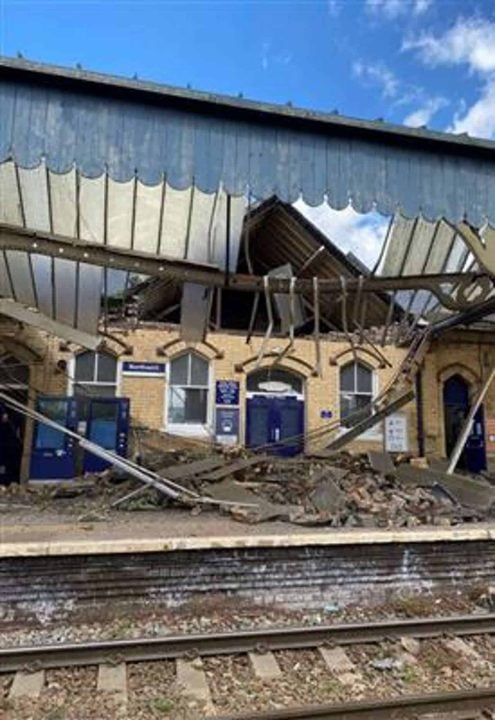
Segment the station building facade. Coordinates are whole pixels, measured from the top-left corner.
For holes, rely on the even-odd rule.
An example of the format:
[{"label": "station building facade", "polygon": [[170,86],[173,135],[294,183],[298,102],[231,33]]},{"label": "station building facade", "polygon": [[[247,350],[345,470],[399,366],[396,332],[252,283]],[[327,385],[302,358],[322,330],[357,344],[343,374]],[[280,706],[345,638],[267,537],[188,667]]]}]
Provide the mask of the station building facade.
[{"label": "station building facade", "polygon": [[[362,277],[366,270],[355,257],[346,255],[294,208],[273,198],[257,207],[245,217],[236,271],[260,276],[336,278],[343,285],[340,296],[272,295],[272,308],[260,298],[225,287],[215,291],[193,287],[189,297],[198,297],[197,312],[182,314],[183,287],[172,278],[138,279],[117,304],[118,312],[101,320],[105,339],[96,353],[9,319],[0,324],[0,392],[4,391],[75,432],[123,455],[134,452],[132,430],[150,430],[201,444],[239,445],[284,455],[318,451],[352,426],[356,415],[369,413],[372,402],[389,387],[408,352],[408,343],[399,342],[393,328],[407,327],[405,309],[389,296],[374,291],[366,299],[366,312],[356,313],[355,300],[345,296],[346,279]],[[432,341],[425,358],[415,399],[360,435],[347,447],[352,450],[384,449],[395,453],[443,458],[450,454],[472,400],[495,360],[495,336],[487,328],[450,331]],[[65,479],[104,469],[104,463],[88,453],[79,453],[75,441],[53,429],[4,411],[3,435],[11,441],[0,443],[0,464],[4,479]],[[489,391],[461,461],[469,470],[480,470],[495,451],[495,388]],[[4,448],[15,448],[14,458]]]},{"label": "station building facade", "polygon": [[[321,376],[315,373],[315,347],[312,338],[296,338],[289,353],[280,358],[288,340],[274,338],[266,345],[263,359],[257,360],[263,337],[255,336],[247,343],[244,335],[232,332],[209,333],[203,342],[190,344],[181,340],[179,327],[150,322],[135,329],[112,327],[112,339],[97,353],[71,346],[35,330],[5,327],[3,350],[4,366],[0,384],[5,392],[105,446],[127,455],[130,430],[152,430],[172,439],[184,438],[204,446],[210,443],[245,446],[284,455],[318,451],[346,427],[346,417],[352,409],[367,405],[391,381],[407,350],[390,345],[384,348],[385,364],[361,348],[351,351],[346,341],[326,338],[321,341]],[[459,428],[458,419],[463,417],[495,357],[495,346],[484,333],[463,330],[435,341],[426,355],[422,373],[422,403],[418,404],[417,398],[352,442],[347,449],[355,451],[382,449],[417,457],[422,452],[431,459],[448,457]],[[18,479],[65,479],[104,468],[90,455],[77,460],[74,445],[54,431],[19,416],[16,421],[19,441]],[[478,452],[490,462],[494,454],[495,387],[487,393],[473,440]]]}]

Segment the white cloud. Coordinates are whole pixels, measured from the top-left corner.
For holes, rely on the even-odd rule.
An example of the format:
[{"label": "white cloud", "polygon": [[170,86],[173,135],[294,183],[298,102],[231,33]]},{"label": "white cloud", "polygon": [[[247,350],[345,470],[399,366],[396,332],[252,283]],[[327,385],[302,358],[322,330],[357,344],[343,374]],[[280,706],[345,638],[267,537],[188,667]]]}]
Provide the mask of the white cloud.
[{"label": "white cloud", "polygon": [[462,109],[457,112],[451,125],[448,130],[455,133],[465,132],[478,137],[495,138],[495,23],[479,17],[467,18],[460,17],[444,34],[437,36],[427,32],[418,38],[408,38],[403,45],[403,50],[415,50],[425,64],[432,66],[455,66],[465,65],[472,72],[483,78],[482,90],[477,100],[468,108],[462,102]]},{"label": "white cloud", "polygon": [[432,4],[434,0],[366,0],[366,6],[369,11],[377,14],[381,14],[388,19],[394,19],[405,14],[410,12],[414,15],[420,15],[426,12]]},{"label": "white cloud", "polygon": [[266,71],[273,64],[284,66],[289,66],[293,59],[293,53],[283,51],[277,52],[273,52],[272,47],[272,42],[266,41],[262,43],[261,58],[261,65],[263,70]]},{"label": "white cloud", "polygon": [[383,244],[389,220],[375,212],[364,215],[356,213],[350,206],[342,211],[335,211],[326,203],[313,208],[300,200],[295,203],[295,207],[325,234],[343,252],[351,252],[365,265],[371,269],[376,262]]},{"label": "white cloud", "polygon": [[384,97],[393,97],[397,94],[399,86],[399,81],[392,71],[382,63],[365,63],[362,61],[356,61],[352,68],[354,76],[360,79],[364,84],[372,86],[379,86]]},{"label": "white cloud", "polygon": [[422,106],[409,114],[403,121],[404,125],[411,127],[418,127],[427,126],[432,117],[442,108],[446,106],[448,102],[444,97],[434,97],[426,100]]},{"label": "white cloud", "polygon": [[435,36],[430,33],[424,33],[418,38],[408,38],[403,44],[403,50],[416,50],[423,62],[432,66],[443,65],[467,64],[471,70],[483,73],[495,71],[495,23],[481,18],[459,18],[453,26],[441,36]]},{"label": "white cloud", "polygon": [[466,132],[470,135],[478,137],[495,138],[495,78],[491,78],[486,84],[479,99],[461,116],[460,114],[456,115],[452,124],[448,131],[456,133],[461,133]]}]

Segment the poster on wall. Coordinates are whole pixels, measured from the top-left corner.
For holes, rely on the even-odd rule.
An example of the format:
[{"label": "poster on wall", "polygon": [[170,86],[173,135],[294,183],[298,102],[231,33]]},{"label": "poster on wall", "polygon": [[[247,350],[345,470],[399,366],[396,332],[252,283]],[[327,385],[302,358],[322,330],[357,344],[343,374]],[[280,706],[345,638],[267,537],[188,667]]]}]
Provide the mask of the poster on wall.
[{"label": "poster on wall", "polygon": [[232,380],[218,380],[216,383],[216,404],[224,406],[235,406],[239,405],[239,382]]},{"label": "poster on wall", "polygon": [[407,416],[403,413],[398,413],[392,414],[385,419],[385,450],[388,452],[408,452],[408,431]]},{"label": "poster on wall", "polygon": [[239,409],[235,408],[217,407],[216,412],[216,423],[215,434],[217,442],[226,445],[233,445],[237,444],[239,436]]}]

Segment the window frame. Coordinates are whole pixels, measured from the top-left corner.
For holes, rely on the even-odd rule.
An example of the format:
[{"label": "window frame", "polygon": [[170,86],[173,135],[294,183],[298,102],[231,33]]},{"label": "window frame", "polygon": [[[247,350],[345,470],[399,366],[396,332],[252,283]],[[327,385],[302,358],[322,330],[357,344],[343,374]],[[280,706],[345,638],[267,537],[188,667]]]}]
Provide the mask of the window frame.
[{"label": "window frame", "polygon": [[[71,397],[76,397],[75,390],[77,386],[83,387],[90,386],[93,388],[113,386],[115,389],[115,395],[105,395],[101,397],[119,398],[121,382],[121,363],[118,357],[112,353],[107,351],[99,351],[83,350],[72,355],[69,362],[68,395]],[[93,378],[97,377],[98,369],[98,357],[103,354],[114,358],[116,364],[115,369],[115,379],[113,382],[109,381],[87,380],[79,381],[75,378],[76,372],[76,361],[77,357],[86,353],[90,353],[96,356],[96,360],[94,368]],[[93,395],[87,395],[83,393],[80,397],[89,397],[87,398],[99,397],[97,394]]]},{"label": "window frame", "polygon": [[[350,361],[338,366],[337,379],[337,393],[339,409],[339,421],[341,421],[341,395],[344,391],[341,390],[341,374],[342,370],[350,365],[358,364],[365,368],[371,372],[371,399],[373,400],[379,395],[379,378],[375,368],[360,359]],[[383,441],[383,421],[366,430],[355,439],[358,441]],[[341,425],[339,434],[343,434],[350,429]],[[353,392],[352,394],[363,395],[367,395],[368,393]]]},{"label": "window frame", "polygon": [[[166,368],[165,400],[164,405],[164,416],[163,425],[165,430],[170,433],[181,436],[200,437],[210,437],[211,433],[213,414],[212,398],[213,396],[213,371],[212,364],[209,358],[194,350],[185,350],[169,359]],[[206,419],[204,423],[191,422],[181,423],[170,422],[169,417],[170,399],[171,391],[174,387],[206,390]],[[206,363],[207,367],[207,374],[206,385],[199,385],[171,384],[172,363],[179,358],[185,356],[196,356]],[[189,361],[189,370],[191,366],[191,361]]]}]

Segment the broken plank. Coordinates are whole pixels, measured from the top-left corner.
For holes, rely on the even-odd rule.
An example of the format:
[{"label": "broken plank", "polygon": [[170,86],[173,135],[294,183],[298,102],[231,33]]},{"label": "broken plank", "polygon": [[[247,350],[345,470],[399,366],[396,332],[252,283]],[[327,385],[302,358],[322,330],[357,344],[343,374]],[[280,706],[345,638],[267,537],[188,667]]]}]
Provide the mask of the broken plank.
[{"label": "broken plank", "polygon": [[206,492],[208,496],[216,500],[226,502],[233,504],[248,505],[255,507],[259,506],[264,501],[258,495],[243,487],[243,485],[230,479],[226,479],[208,488],[207,487]]},{"label": "broken plank", "polygon": [[215,481],[220,480],[230,475],[258,464],[271,461],[269,457],[261,455],[249,458],[237,460],[201,476],[201,480]]},{"label": "broken plank", "polygon": [[220,455],[187,463],[181,463],[161,468],[156,471],[157,474],[169,480],[177,480],[184,479],[208,472],[230,462]]}]

